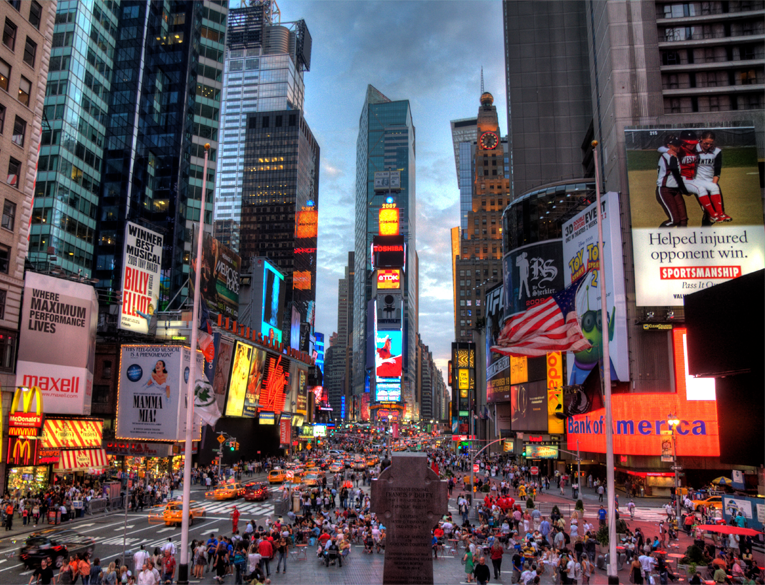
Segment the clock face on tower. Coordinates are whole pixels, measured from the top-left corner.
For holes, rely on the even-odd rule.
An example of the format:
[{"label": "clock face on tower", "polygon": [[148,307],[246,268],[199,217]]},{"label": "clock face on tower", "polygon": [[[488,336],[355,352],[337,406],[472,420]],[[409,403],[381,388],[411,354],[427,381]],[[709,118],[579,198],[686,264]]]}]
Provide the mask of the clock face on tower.
[{"label": "clock face on tower", "polygon": [[492,150],[496,148],[499,142],[499,136],[494,132],[489,131],[482,134],[479,140],[481,145],[483,149],[488,150]]}]

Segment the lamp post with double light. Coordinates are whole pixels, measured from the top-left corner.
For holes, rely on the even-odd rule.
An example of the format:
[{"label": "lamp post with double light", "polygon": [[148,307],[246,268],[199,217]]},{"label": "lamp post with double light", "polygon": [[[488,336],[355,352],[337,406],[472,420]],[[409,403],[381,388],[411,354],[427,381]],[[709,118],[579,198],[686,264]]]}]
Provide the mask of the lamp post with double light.
[{"label": "lamp post with double light", "polygon": [[673,468],[675,483],[675,497],[676,519],[679,528],[680,516],[679,479],[679,472],[681,469],[678,465],[677,457],[676,440],[677,434],[676,430],[678,425],[680,424],[680,420],[673,414],[669,414],[667,418],[668,425],[671,431],[673,452],[672,456],[673,460]]}]

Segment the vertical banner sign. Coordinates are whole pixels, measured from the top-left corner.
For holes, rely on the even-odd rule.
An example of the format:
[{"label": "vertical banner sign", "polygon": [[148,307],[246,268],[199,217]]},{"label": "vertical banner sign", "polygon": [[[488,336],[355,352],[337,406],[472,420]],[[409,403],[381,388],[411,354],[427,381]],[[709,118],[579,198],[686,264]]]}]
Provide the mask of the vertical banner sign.
[{"label": "vertical banner sign", "polygon": [[16,375],[16,385],[24,387],[38,386],[45,399],[46,413],[88,415],[91,411],[92,385],[95,356],[96,333],[98,318],[98,303],[95,290],[92,286],[27,271],[25,279]]},{"label": "vertical banner sign", "polygon": [[[241,263],[241,257],[206,232],[203,236],[203,246],[201,264],[201,271],[200,292],[209,310],[234,319],[238,319],[239,297],[239,275]],[[190,294],[193,294],[193,285],[195,281],[196,247],[193,247],[193,255],[190,266]]]},{"label": "vertical banner sign", "polygon": [[500,333],[503,322],[504,305],[503,301],[504,287],[500,284],[488,291],[485,298],[486,332],[485,339],[487,402],[510,401],[510,357],[489,351],[495,345]]},{"label": "vertical banner sign", "polygon": [[283,448],[289,446],[291,437],[291,421],[285,417],[280,420],[280,444]]},{"label": "vertical banner sign", "polygon": [[525,311],[548,297],[564,288],[563,273],[563,262],[561,256],[561,243],[558,239],[529,244],[516,249],[505,255],[503,260],[504,266],[504,315],[507,319],[512,315]]},{"label": "vertical banner sign", "polygon": [[565,286],[585,274],[587,278],[578,293],[576,305],[584,336],[592,344],[592,348],[567,356],[568,385],[582,384],[594,367],[603,361],[603,334],[609,335],[610,368],[612,380],[629,382],[629,363],[626,306],[618,193],[608,191],[601,200],[605,263],[607,280],[605,284],[607,293],[608,325],[601,324],[601,304],[600,263],[598,243],[596,204],[591,205],[568,221],[563,224],[563,253],[565,268]]},{"label": "vertical banner sign", "polygon": [[546,354],[547,386],[548,402],[547,400],[548,412],[548,434],[563,434],[565,430],[563,404],[563,391],[562,352],[552,352]]},{"label": "vertical banner sign", "polygon": [[163,241],[162,235],[131,222],[126,222],[122,267],[122,304],[118,328],[147,335],[151,316],[158,310]]},{"label": "vertical banner sign", "polygon": [[[765,267],[765,231],[755,129],[753,124],[732,128],[697,127],[625,128],[625,136],[635,275],[635,300],[637,306],[683,306],[684,296]],[[682,188],[668,168],[678,166]]]}]

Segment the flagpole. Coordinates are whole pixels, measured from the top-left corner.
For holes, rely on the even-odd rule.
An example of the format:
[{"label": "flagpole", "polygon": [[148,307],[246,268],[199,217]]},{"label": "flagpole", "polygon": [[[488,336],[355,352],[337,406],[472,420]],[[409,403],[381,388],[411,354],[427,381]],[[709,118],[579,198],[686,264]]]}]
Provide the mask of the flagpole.
[{"label": "flagpole", "polygon": [[198,329],[200,301],[201,268],[204,228],[204,219],[206,192],[206,181],[210,143],[205,143],[204,148],[204,160],[201,195],[199,224],[196,253],[194,264],[195,272],[193,308],[190,347],[191,352],[187,390],[187,404],[184,461],[183,496],[183,505],[180,559],[178,577],[178,585],[188,585],[190,492],[193,431],[195,395],[194,391],[196,379],[196,355],[198,339]]},{"label": "flagpole", "polygon": [[615,484],[613,434],[611,390],[611,374],[609,344],[609,329],[605,268],[600,183],[599,164],[597,151],[598,141],[592,140],[595,174],[596,206],[599,257],[598,262],[598,275],[601,298],[601,312],[603,356],[601,374],[601,379],[603,386],[605,409],[606,460],[607,474],[606,478],[608,505],[607,513],[609,542],[609,550],[608,579],[609,585],[618,585],[618,570],[615,511]]}]

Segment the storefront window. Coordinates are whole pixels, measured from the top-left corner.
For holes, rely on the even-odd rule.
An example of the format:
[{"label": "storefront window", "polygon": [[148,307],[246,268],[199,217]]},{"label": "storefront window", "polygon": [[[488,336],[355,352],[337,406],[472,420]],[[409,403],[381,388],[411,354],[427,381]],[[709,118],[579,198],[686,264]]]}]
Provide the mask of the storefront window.
[{"label": "storefront window", "polygon": [[14,467],[9,468],[8,473],[7,490],[12,494],[17,490],[23,492],[45,490],[48,486],[49,466],[45,465],[46,466]]}]

